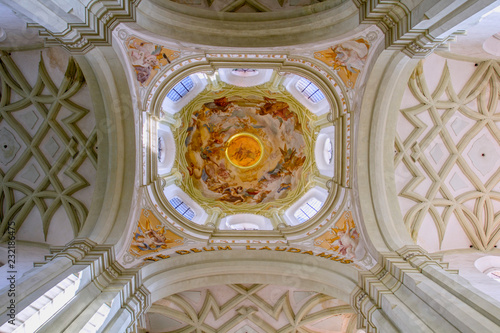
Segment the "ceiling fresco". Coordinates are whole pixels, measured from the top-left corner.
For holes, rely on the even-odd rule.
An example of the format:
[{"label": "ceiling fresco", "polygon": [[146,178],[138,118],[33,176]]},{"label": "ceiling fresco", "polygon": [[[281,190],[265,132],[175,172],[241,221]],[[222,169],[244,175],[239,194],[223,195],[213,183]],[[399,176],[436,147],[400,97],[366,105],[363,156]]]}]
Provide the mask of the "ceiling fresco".
[{"label": "ceiling fresco", "polygon": [[[347,87],[352,88],[355,86],[357,79],[367,60],[371,44],[369,41],[364,38],[357,38],[359,39],[350,40],[333,46],[328,49],[316,52],[313,57],[325,63],[329,66],[336,72]],[[375,40],[377,36],[375,32],[369,33],[369,39]]]},{"label": "ceiling fresco", "polygon": [[160,45],[145,41],[135,37],[131,37],[126,40],[127,53],[132,66],[133,66],[136,78],[139,84],[143,87],[148,86],[152,79],[161,69],[163,67],[171,63],[171,61],[179,57],[180,53],[179,51],[171,50]]},{"label": "ceiling fresco", "polygon": [[142,208],[141,214],[137,223],[137,227],[133,234],[131,244],[128,252],[134,256],[138,257],[146,255],[179,246],[184,245],[184,239],[171,231],[157,219],[151,211]]},{"label": "ceiling fresco", "polygon": [[346,210],[330,229],[319,237],[314,240],[314,245],[332,251],[336,252],[344,256],[348,259],[353,259],[356,255],[356,250],[358,246],[360,236],[353,219],[352,212]]},{"label": "ceiling fresco", "polygon": [[301,109],[301,117],[286,101],[258,95],[236,95],[217,98],[189,110],[185,116],[186,124],[175,133],[179,154],[175,167],[185,171],[182,185],[185,192],[190,193],[202,205],[223,207],[248,212],[257,213],[267,204],[266,209],[282,206],[284,199],[291,198],[306,185],[310,177],[314,158],[310,148],[314,137],[308,124],[313,115]]}]

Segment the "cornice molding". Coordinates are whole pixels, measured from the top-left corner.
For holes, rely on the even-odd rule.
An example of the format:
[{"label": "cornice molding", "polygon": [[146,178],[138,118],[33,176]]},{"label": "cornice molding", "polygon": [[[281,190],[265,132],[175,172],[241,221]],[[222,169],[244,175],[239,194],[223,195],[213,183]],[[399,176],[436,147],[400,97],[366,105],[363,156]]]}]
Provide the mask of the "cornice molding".
[{"label": "cornice molding", "polygon": [[119,23],[126,22],[135,22],[135,18],[136,8],[141,0],[119,0],[103,1],[93,0],[85,7],[85,23],[73,23],[69,22],[66,29],[62,31],[53,31],[45,28],[41,22],[39,23],[28,24],[28,27],[40,28],[40,36],[46,37],[45,46],[61,46],[75,54],[84,54],[96,46],[110,46],[112,38],[112,31]]},{"label": "cornice molding", "polygon": [[[498,319],[495,314],[497,310],[487,299],[477,295],[466,282],[457,275],[458,271],[449,269],[446,263],[441,262],[441,256],[429,254],[418,245],[408,245],[394,252],[382,253],[380,262],[372,270],[359,273],[358,287],[351,292],[351,305],[358,311],[358,327],[366,327],[369,331],[377,332],[377,327],[381,327],[381,318],[385,316],[384,325],[391,325],[395,331],[413,331],[418,327],[427,327],[434,331],[456,327],[460,332],[469,329],[473,331],[480,331],[498,325]],[[481,320],[475,317],[476,323],[469,322],[468,315],[474,316],[474,313],[481,314]],[[424,315],[431,312],[440,316],[430,320]],[[442,311],[444,303],[448,307],[447,311]],[[415,304],[411,308],[408,304]]]},{"label": "cornice molding", "polygon": [[126,331],[134,332],[141,317],[151,306],[151,294],[146,287],[143,286],[140,268],[125,268],[118,263],[115,259],[114,250],[114,246],[110,245],[100,245],[88,239],[75,239],[67,245],[63,247],[52,247],[51,250],[52,255],[46,256],[46,262],[34,264],[38,267],[48,263],[56,258],[63,257],[69,258],[73,263],[73,265],[86,265],[90,266],[90,281],[102,292],[119,293],[120,308],[129,313],[131,321]]},{"label": "cornice molding", "polygon": [[400,50],[405,54],[411,58],[424,58],[430,54],[437,48],[450,41],[455,39],[457,35],[463,34],[465,31],[457,31],[445,37],[436,37],[431,34],[428,29],[416,29],[415,27],[420,23],[426,20],[430,20],[427,13],[423,14],[421,18],[416,17],[413,12],[416,8],[410,8],[400,1],[388,0],[354,0],[354,2],[359,9],[360,23],[365,24],[374,24],[384,32],[385,36],[385,44],[387,49]]}]

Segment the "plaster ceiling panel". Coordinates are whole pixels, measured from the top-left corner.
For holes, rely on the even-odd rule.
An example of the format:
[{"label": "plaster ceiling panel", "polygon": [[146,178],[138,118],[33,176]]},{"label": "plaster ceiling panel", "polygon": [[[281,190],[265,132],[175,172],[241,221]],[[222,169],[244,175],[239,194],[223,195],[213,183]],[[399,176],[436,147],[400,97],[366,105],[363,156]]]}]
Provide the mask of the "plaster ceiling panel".
[{"label": "plaster ceiling panel", "polygon": [[469,61],[460,61],[451,59],[447,59],[447,65],[451,77],[450,82],[453,87],[453,91],[457,93],[461,92],[469,81],[476,69],[476,63]]},{"label": "plaster ceiling panel", "polygon": [[471,243],[469,239],[464,231],[462,226],[461,226],[458,218],[454,215],[450,217],[447,225],[442,243],[441,242],[440,250],[442,251],[460,249],[464,249],[470,247]]},{"label": "plaster ceiling panel", "polygon": [[22,222],[23,222],[16,234],[16,240],[44,243],[45,241],[44,235],[41,223],[42,218],[38,209],[32,209]]},{"label": "plaster ceiling panel", "polygon": [[[460,139],[463,139],[463,134],[470,130],[475,123],[473,120],[465,116],[461,113],[455,113],[451,119],[446,124],[448,132],[453,140],[454,144],[458,146]],[[474,105],[467,106],[474,110],[478,107],[474,108]]]},{"label": "plaster ceiling panel", "polygon": [[[204,332],[273,332],[284,331],[288,332],[303,331],[321,333],[330,333],[353,332],[355,325],[355,315],[351,307],[342,301],[318,293],[282,286],[249,284],[251,285],[222,285],[192,290],[189,292],[201,292],[202,298],[201,302],[196,302],[203,304],[202,308],[194,309],[192,300],[186,296],[185,292],[170,296],[153,304],[148,313],[149,329],[151,333],[162,332],[172,332],[176,329],[180,329],[176,321],[171,327],[164,318],[157,318],[158,313],[184,323],[182,327],[186,332],[196,328]],[[296,303],[293,294],[301,293],[307,296]],[[182,311],[175,310],[167,304],[176,304]],[[232,291],[230,299],[227,296],[228,291]],[[166,299],[172,303],[165,303]]]},{"label": "plaster ceiling panel", "polygon": [[[49,64],[57,49],[22,52],[2,53],[0,64],[4,70],[0,76],[0,80],[4,85],[2,105],[0,109],[0,128],[15,134],[16,145],[7,143],[1,146],[18,148],[8,166],[2,165],[2,179],[4,204],[3,211],[4,222],[15,219],[20,235],[31,241],[45,242],[51,229],[55,234],[47,239],[61,245],[72,239],[78,232],[85,221],[93,192],[93,187],[96,178],[97,154],[91,149],[96,140],[94,113],[85,107],[91,103],[89,91],[85,89],[79,98],[72,99],[85,85],[83,74],[74,60],[64,56],[55,58],[66,60],[64,64]],[[87,127],[84,131],[78,127],[77,122],[88,115]],[[56,218],[59,224],[53,228],[49,227]],[[63,237],[59,232],[69,236]],[[78,198],[71,196],[76,193]]]},{"label": "plaster ceiling panel", "polygon": [[[423,64],[423,69],[425,73],[442,73],[447,61],[445,58],[439,56],[432,52]],[[426,85],[430,92],[435,91],[440,81],[440,76],[436,75],[434,76],[426,76]],[[401,108],[406,108],[410,106],[410,105],[401,104]],[[416,104],[411,104],[414,105]]]},{"label": "plaster ceiling panel", "polygon": [[15,130],[5,122],[0,122],[0,164],[1,169],[5,172],[13,165],[17,162],[20,157],[22,153],[26,148],[26,146],[22,140],[17,135]]},{"label": "plaster ceiling panel", "polygon": [[[495,54],[496,46],[494,47],[495,41],[491,41],[500,30],[498,24],[500,17],[500,8],[490,8],[489,12],[484,13],[482,17],[475,19],[475,22],[463,22],[469,25],[466,29],[467,34],[458,37],[456,42],[450,44],[450,51],[464,56],[482,59],[487,58],[491,58],[500,59],[499,55]],[[493,45],[487,43],[488,40],[494,43]]]},{"label": "plaster ceiling panel", "polygon": [[432,217],[428,213],[422,220],[419,229],[420,231],[416,243],[421,246],[425,249],[430,252],[435,252],[440,250],[439,245],[440,244],[439,237],[435,224]]},{"label": "plaster ceiling panel", "polygon": [[[470,244],[481,250],[492,248],[497,241],[499,224],[497,203],[500,198],[498,187],[500,168],[500,131],[498,127],[499,63],[488,61],[478,63],[465,60],[441,59],[435,55],[426,59],[423,64],[436,61],[439,66],[419,64],[408,84],[408,88],[419,101],[414,105],[403,103],[401,115],[408,119],[408,123],[399,122],[395,161],[397,189],[401,189],[399,193],[406,226],[415,240],[429,251],[454,248]],[[409,132],[412,133],[404,143],[399,139]],[[433,90],[429,88],[428,82],[438,82]],[[441,72],[435,71],[445,62]],[[450,240],[455,238],[457,242],[452,245]],[[464,233],[469,240],[464,241]],[[414,202],[411,207],[409,200]]]},{"label": "plaster ceiling panel", "polygon": [[48,229],[46,242],[55,246],[63,246],[69,242],[74,238],[73,230],[69,219],[63,207],[59,207],[56,211],[52,217],[52,221]]},{"label": "plaster ceiling panel", "polygon": [[25,17],[13,11],[8,7],[1,3],[0,4],[0,48],[25,47],[42,46],[43,39],[38,36],[38,29],[34,28],[27,28],[28,19]]},{"label": "plaster ceiling panel", "polygon": [[465,151],[467,155],[469,164],[474,171],[474,174],[480,178],[483,183],[486,183],[490,177],[497,173],[500,165],[500,144],[497,139],[492,136],[486,128],[483,128],[474,139],[471,140],[470,144],[466,147]]}]

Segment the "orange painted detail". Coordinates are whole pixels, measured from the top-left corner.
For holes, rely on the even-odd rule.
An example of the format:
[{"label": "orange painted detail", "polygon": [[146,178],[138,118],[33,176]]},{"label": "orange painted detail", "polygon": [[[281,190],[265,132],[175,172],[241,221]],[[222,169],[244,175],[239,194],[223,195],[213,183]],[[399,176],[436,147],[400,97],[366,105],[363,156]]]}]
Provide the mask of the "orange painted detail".
[{"label": "orange painted detail", "polygon": [[329,250],[334,251],[344,256],[349,259],[355,258],[355,251],[359,242],[359,234],[357,231],[352,215],[351,211],[345,211],[331,228],[322,235],[315,239],[314,245]]},{"label": "orange painted detail", "polygon": [[238,167],[246,168],[255,166],[261,160],[263,153],[263,149],[262,144],[258,138],[253,135],[246,133],[240,133],[235,135],[228,140],[226,151],[226,155],[229,161],[234,165]]},{"label": "orange painted detail", "polygon": [[157,219],[151,211],[143,209],[140,216],[136,229],[133,235],[131,244],[128,252],[137,257],[182,245],[184,244],[183,237],[179,236],[168,229]]}]

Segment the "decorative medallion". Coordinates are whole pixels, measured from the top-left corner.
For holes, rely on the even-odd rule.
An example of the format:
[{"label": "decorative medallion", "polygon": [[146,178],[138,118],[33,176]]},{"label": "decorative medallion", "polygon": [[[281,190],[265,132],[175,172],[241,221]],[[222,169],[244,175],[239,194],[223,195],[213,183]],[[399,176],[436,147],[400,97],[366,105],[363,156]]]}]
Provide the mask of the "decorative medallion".
[{"label": "decorative medallion", "polygon": [[227,142],[227,146],[225,151],[228,161],[235,166],[241,168],[249,168],[254,167],[261,161],[263,154],[263,146],[261,141],[255,135],[248,133],[239,133],[232,136]]}]

